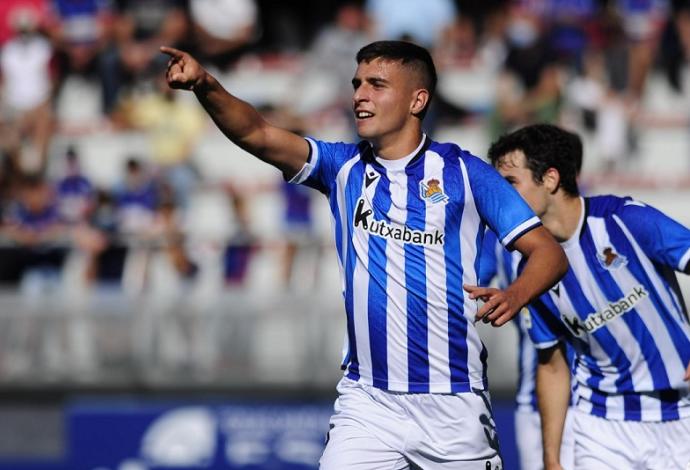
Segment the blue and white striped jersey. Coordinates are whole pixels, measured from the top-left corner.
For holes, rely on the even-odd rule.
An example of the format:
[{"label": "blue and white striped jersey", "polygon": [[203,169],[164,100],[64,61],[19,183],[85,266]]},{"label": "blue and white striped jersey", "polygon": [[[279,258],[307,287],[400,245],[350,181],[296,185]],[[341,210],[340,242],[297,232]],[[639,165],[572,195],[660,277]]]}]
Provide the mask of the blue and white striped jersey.
[{"label": "blue and white striped jersey", "polygon": [[[518,380],[516,396],[517,407],[524,411],[538,412],[536,389],[536,370],[538,363],[537,352],[528,334],[530,316],[525,307],[512,321],[518,332]],[[481,254],[480,265],[480,285],[487,286],[495,276],[499,288],[504,289],[515,280],[520,270],[522,257],[519,252],[506,250],[498,241],[495,234],[491,230],[487,230],[484,241],[484,247]]]},{"label": "blue and white striped jersey", "polygon": [[667,421],[690,416],[690,389],[683,376],[690,359],[690,326],[685,306],[673,270],[685,270],[690,260],[690,231],[659,211],[629,198],[601,196],[585,199],[579,228],[574,236],[562,244],[571,266],[562,281],[535,303],[540,309],[531,310],[530,336],[538,347],[549,347],[562,338],[572,344],[576,352],[574,372],[576,383],[575,392],[576,406],[583,411],[612,420],[647,421]]},{"label": "blue and white striped jersey", "polygon": [[473,325],[478,304],[463,293],[463,284],[477,285],[480,252],[486,226],[495,231],[504,245],[509,246],[524,233],[541,224],[519,195],[492,167],[453,144],[438,144],[424,136],[417,150],[406,158],[394,161],[377,159],[367,141],[359,144],[327,143],[308,139],[311,149],[310,161],[292,181],[315,187],[328,196],[334,221],[335,242],[340,263],[347,318],[348,351],[346,377],[389,391],[423,393],[454,393],[487,388],[486,367],[487,353]]}]

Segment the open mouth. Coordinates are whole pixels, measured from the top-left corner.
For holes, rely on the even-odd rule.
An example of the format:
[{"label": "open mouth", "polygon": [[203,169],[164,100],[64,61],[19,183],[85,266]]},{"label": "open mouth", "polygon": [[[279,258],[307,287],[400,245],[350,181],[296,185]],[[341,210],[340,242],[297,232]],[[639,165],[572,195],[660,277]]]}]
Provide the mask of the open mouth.
[{"label": "open mouth", "polygon": [[356,111],[355,113],[355,117],[358,119],[362,120],[364,119],[368,119],[374,116],[374,114],[370,112],[366,111]]}]

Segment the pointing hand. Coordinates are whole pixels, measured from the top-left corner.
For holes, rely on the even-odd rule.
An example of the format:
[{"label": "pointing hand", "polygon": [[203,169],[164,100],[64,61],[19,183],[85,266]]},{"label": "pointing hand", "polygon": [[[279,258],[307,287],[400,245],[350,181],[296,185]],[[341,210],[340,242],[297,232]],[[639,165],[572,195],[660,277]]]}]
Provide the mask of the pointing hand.
[{"label": "pointing hand", "polygon": [[206,73],[203,67],[189,54],[171,47],[160,47],[160,51],[170,56],[167,66],[166,78],[169,86],[174,89],[180,89],[193,90],[198,86],[203,83]]}]

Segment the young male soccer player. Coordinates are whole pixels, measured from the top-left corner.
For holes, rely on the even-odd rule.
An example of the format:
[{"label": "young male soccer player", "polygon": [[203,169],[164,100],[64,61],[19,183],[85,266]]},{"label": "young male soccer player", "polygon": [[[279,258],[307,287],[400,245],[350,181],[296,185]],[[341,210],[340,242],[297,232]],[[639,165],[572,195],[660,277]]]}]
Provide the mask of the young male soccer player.
[{"label": "young male soccer player", "polygon": [[565,250],[570,266],[562,281],[532,304],[529,333],[541,354],[537,375],[537,394],[542,422],[545,468],[559,469],[558,457],[561,433],[570,395],[570,371],[562,353],[561,342],[566,341],[573,346],[576,355],[573,423],[576,469],[685,468],[690,461],[690,346],[690,322],[673,270],[690,273],[690,231],[661,212],[631,198],[604,196],[583,198],[579,196],[574,164],[558,144],[564,131],[554,126],[534,124],[501,138],[489,149],[489,157],[502,175],[520,192]]},{"label": "young male soccer player", "polygon": [[[172,87],[191,89],[225,135],[242,148],[280,169],[288,180],[317,188],[328,197],[334,219],[335,239],[343,280],[349,350],[345,377],[341,380],[327,445],[321,460],[322,468],[397,469],[415,465],[422,468],[501,468],[488,398],[485,367],[486,352],[472,323],[477,317],[501,326],[524,305],[555,282],[568,266],[561,249],[514,190],[492,168],[454,145],[433,142],[423,134],[421,122],[435,88],[436,74],[429,52],[408,42],[372,43],[358,52],[354,86],[353,105],[358,133],[364,140],[358,144],[328,143],[304,138],[268,124],[251,106],[231,95],[188,54],[167,47],[161,50],[171,56],[166,77]],[[487,224],[499,235],[502,242],[519,250],[528,260],[524,274],[503,291],[476,287],[478,250]],[[476,297],[487,300],[477,311]]]},{"label": "young male soccer player", "polygon": [[[543,454],[541,424],[537,403],[536,386],[536,374],[538,362],[537,350],[529,337],[530,316],[526,306],[512,321],[518,331],[518,383],[516,396],[515,425],[515,436],[521,470],[543,470]],[[506,250],[500,243],[492,231],[487,229],[480,258],[479,280],[481,285],[488,285],[495,277],[499,287],[504,288],[517,277],[522,265],[522,259],[519,252]],[[582,142],[579,136],[573,133],[559,130],[554,143],[566,160],[574,163],[576,175],[580,172],[582,161]],[[560,453],[560,462],[564,470],[573,470],[574,464],[572,426],[572,413],[568,412],[564,427]],[[566,347],[568,365],[572,363],[572,348]]]}]

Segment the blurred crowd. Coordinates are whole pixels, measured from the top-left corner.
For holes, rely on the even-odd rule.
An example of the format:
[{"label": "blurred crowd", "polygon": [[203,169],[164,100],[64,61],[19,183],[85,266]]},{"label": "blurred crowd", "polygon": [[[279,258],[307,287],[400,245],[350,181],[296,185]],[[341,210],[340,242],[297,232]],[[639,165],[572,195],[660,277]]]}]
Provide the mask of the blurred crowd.
[{"label": "blurred crowd", "polygon": [[[289,70],[289,97],[255,102],[270,119],[295,131],[316,134],[329,123],[339,122],[352,134],[350,103],[354,57],[358,49],[374,39],[407,39],[432,50],[442,80],[426,124],[429,134],[444,126],[461,126],[481,121],[490,138],[530,122],[557,122],[579,130],[596,143],[596,155],[605,171],[614,171],[635,155],[646,84],[652,70],[662,72],[672,93],[685,94],[683,72],[690,53],[690,2],[655,0],[528,0],[503,1],[437,0],[287,1],[267,0],[1,0],[0,5],[0,252],[0,281],[18,283],[30,292],[63,283],[66,264],[81,285],[112,280],[134,294],[145,290],[154,265],[160,260],[181,281],[197,278],[204,269],[204,254],[190,247],[183,225],[191,194],[208,185],[193,163],[195,150],[212,125],[198,105],[168,88],[162,76],[166,60],[157,48],[166,44],[189,51],[217,75],[230,77],[247,68],[260,71]],[[79,132],[61,120],[55,109],[68,82],[76,76],[98,89],[99,111],[82,129],[119,133],[135,130],[147,135],[150,153],[125,155],[119,183],[109,187],[97,186],[83,168],[80,145],[53,145],[57,136],[78,136]],[[287,287],[294,282],[294,261],[302,247],[317,240],[310,193],[279,182],[252,190],[273,192],[282,199],[281,278]],[[220,186],[235,214],[236,229],[214,250],[226,283],[242,283],[252,256],[264,243],[253,232],[245,192],[230,181]],[[686,125],[685,109],[668,114],[666,121]]]}]

